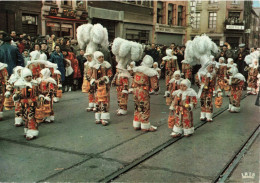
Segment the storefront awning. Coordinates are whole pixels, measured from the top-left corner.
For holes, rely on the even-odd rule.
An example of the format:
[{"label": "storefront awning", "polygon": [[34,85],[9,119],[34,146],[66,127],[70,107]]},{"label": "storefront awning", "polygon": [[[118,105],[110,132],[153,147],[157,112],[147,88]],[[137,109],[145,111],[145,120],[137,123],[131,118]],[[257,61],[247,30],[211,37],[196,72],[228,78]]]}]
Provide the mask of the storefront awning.
[{"label": "storefront awning", "polygon": [[67,18],[52,16],[44,16],[47,18],[61,20],[72,21],[76,22],[74,21],[79,22],[88,22],[88,20],[84,20],[76,19]]}]

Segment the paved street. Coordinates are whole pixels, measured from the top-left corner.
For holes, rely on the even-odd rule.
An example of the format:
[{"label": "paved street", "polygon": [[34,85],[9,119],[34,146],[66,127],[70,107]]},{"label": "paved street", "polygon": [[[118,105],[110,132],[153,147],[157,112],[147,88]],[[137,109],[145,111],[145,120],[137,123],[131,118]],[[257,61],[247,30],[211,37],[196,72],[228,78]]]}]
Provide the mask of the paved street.
[{"label": "paved street", "polygon": [[[121,174],[113,180],[109,179],[119,171],[139,160],[147,154],[157,151],[164,144],[172,140],[170,136],[171,130],[167,127],[168,109],[163,98],[164,82],[161,79],[161,93],[157,96],[151,96],[151,123],[159,128],[156,133],[146,133],[139,131],[134,131],[132,126],[133,114],[133,100],[131,95],[129,99],[129,111],[127,116],[117,117],[116,112],[117,106],[115,88],[111,90],[111,122],[109,126],[96,125],[94,121],[94,113],[85,111],[87,104],[87,95],[80,92],[65,93],[60,102],[55,105],[55,124],[41,124],[39,138],[28,142],[23,138],[23,128],[15,128],[13,124],[14,118],[14,111],[4,112],[5,118],[0,124],[0,182],[37,182],[41,181],[54,182],[96,182],[100,181],[131,182],[209,182],[213,181],[246,140],[259,125],[259,108],[254,105],[256,96],[246,96],[241,103],[241,113],[231,115],[228,111],[224,111],[228,104],[228,97],[225,98],[222,108],[213,110],[216,116],[213,123],[202,123],[199,119],[200,110],[198,105],[194,112],[194,124],[196,128],[195,134],[188,138],[181,138],[147,159]],[[246,171],[255,172],[254,182],[259,182],[259,136],[230,178],[229,182],[243,182],[241,174]]]}]

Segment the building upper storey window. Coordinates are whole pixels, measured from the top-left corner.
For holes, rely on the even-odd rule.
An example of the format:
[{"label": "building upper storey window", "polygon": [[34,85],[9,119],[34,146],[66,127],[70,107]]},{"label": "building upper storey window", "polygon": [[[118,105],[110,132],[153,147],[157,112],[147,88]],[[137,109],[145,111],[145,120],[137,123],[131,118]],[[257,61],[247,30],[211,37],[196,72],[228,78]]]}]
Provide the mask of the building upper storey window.
[{"label": "building upper storey window", "polygon": [[239,4],[239,0],[232,0],[232,4]]},{"label": "building upper storey window", "polygon": [[214,4],[218,2],[218,0],[209,0],[209,4]]},{"label": "building upper storey window", "polygon": [[209,12],[209,16],[208,27],[209,28],[211,29],[216,28],[217,17],[217,13],[215,12]]},{"label": "building upper storey window", "polygon": [[67,6],[72,6],[72,1],[70,0],[65,0],[60,2],[62,3],[60,4]]},{"label": "building upper storey window", "polygon": [[163,7],[163,2],[159,1],[157,3],[157,23],[161,24],[162,23],[162,19]]},{"label": "building upper storey window", "polygon": [[201,16],[200,12],[196,12],[193,23],[192,24],[192,28],[195,29],[199,29],[200,27],[200,14]]}]

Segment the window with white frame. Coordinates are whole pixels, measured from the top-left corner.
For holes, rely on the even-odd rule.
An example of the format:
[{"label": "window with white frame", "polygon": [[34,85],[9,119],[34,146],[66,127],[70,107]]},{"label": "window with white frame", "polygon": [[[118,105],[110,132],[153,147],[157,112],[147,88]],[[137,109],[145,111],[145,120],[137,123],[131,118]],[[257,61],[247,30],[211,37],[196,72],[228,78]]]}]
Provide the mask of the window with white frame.
[{"label": "window with white frame", "polygon": [[209,15],[208,28],[212,28],[210,29],[216,28],[217,17],[217,13],[215,12],[209,12]]},{"label": "window with white frame", "polygon": [[195,29],[199,29],[200,27],[200,14],[201,16],[200,12],[196,12],[195,15],[194,20],[192,24],[192,28]]},{"label": "window with white frame", "polygon": [[216,0],[209,0],[209,4],[213,4],[219,2]]}]

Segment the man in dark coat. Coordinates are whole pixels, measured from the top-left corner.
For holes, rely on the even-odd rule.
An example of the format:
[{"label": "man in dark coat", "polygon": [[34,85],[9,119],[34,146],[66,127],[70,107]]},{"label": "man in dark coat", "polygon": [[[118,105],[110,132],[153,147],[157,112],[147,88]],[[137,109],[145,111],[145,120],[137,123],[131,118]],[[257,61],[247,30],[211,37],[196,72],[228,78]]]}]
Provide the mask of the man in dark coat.
[{"label": "man in dark coat", "polygon": [[239,73],[240,73],[246,77],[247,80],[247,72],[245,71],[245,67],[248,66],[244,60],[247,54],[248,56],[249,52],[245,49],[245,44],[240,44],[239,46],[239,50],[237,50],[236,54],[235,52],[234,60],[237,65],[237,66]]},{"label": "man in dark coat", "polygon": [[63,83],[65,79],[65,67],[63,59],[64,58],[59,45],[56,45],[55,48],[55,52],[54,50],[50,57],[49,61],[53,63],[56,63],[58,65],[58,69],[61,73],[61,79]]},{"label": "man in dark coat", "polygon": [[159,53],[156,48],[154,43],[152,43],[151,48],[152,49],[149,49],[146,53],[146,54],[151,56],[153,58],[154,62],[158,62],[159,57]]},{"label": "man in dark coat", "polygon": [[19,66],[24,66],[24,60],[22,55],[19,51],[17,47],[11,45],[11,37],[8,36],[3,39],[4,43],[0,48],[0,62],[5,63],[8,65],[7,69],[9,76],[12,74],[13,70],[14,67]]},{"label": "man in dark coat", "polygon": [[220,57],[224,57],[225,59],[225,63],[227,63],[227,59],[229,58],[233,58],[233,54],[231,50],[228,49],[226,45],[223,45],[222,49],[221,50],[217,55],[216,58],[215,56],[217,63]]},{"label": "man in dark coat", "polygon": [[84,72],[84,63],[87,61],[85,57],[84,58],[84,53],[85,53],[83,49],[82,50],[81,48],[80,53],[77,57],[78,62],[81,74],[81,78],[79,80],[79,85],[77,85],[81,88],[83,82]]}]

